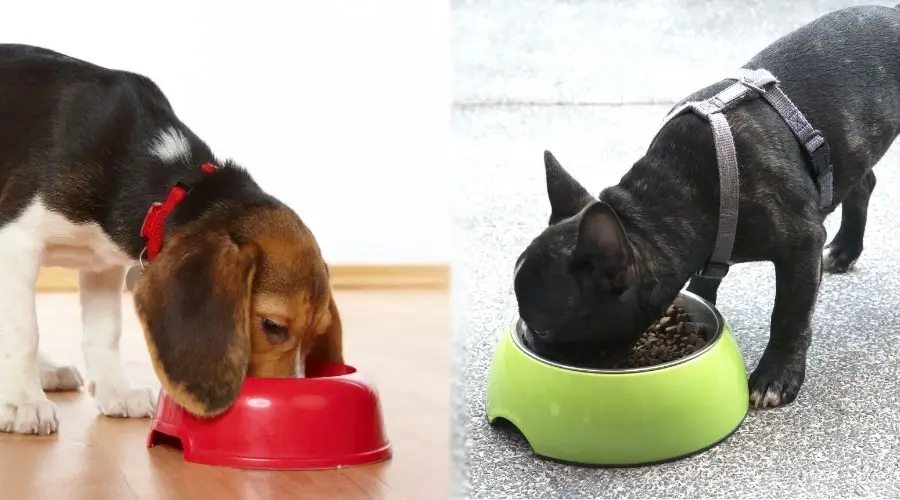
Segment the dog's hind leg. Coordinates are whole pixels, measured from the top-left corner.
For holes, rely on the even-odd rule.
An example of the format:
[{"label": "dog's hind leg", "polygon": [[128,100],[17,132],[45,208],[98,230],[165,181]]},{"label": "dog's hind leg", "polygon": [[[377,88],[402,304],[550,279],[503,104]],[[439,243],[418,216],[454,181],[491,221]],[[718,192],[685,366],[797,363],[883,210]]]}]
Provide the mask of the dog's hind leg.
[{"label": "dog's hind leg", "polygon": [[822,252],[826,236],[824,226],[819,222],[814,228],[791,228],[790,232],[792,241],[775,262],[776,284],[775,304],[771,315],[770,338],[758,365],[749,378],[750,401],[756,407],[775,407],[791,403],[797,396],[805,378],[806,358],[812,335],[811,323],[822,275]]},{"label": "dog's hind leg", "polygon": [[122,326],[122,303],[124,272],[123,267],[112,267],[101,271],[81,271],[79,275],[79,291],[82,310],[83,334],[82,348],[87,370],[88,387],[101,413],[106,416],[140,418],[153,416],[156,400],[154,393],[145,388],[132,388],[123,366],[119,348]]},{"label": "dog's hind leg", "polygon": [[49,358],[44,353],[39,352],[38,357],[41,385],[44,391],[71,391],[76,390],[81,387],[83,383],[82,378],[78,370],[73,366],[66,366],[58,364]]},{"label": "dog's hind leg", "polygon": [[830,273],[843,273],[851,270],[862,253],[865,228],[867,221],[867,211],[871,195],[876,183],[875,174],[871,169],[857,184],[844,199],[842,203],[842,216],[839,230],[831,242],[826,246],[823,256],[823,269]]}]

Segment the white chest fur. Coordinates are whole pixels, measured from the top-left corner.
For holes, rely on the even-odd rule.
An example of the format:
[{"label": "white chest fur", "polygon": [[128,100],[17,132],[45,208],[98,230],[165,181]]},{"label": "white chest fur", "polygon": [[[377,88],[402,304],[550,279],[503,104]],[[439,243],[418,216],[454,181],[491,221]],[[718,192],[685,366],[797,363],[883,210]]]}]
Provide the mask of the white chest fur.
[{"label": "white chest fur", "polygon": [[42,265],[49,267],[61,267],[88,270],[98,270],[114,266],[126,266],[134,262],[109,237],[98,224],[92,223],[83,224],[71,222],[62,214],[49,210],[40,199],[36,198],[24,211],[18,219],[7,226],[5,230],[21,231],[23,237],[31,240],[42,246]]}]

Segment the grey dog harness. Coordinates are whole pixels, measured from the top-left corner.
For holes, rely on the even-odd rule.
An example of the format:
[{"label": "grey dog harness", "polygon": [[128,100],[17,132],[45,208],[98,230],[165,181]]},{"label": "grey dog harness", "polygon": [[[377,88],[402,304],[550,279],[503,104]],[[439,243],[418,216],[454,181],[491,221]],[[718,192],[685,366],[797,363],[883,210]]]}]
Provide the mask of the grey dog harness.
[{"label": "grey dog harness", "polygon": [[739,201],[739,170],[733,135],[724,112],[746,99],[761,96],[780,114],[809,155],[813,167],[820,196],[819,207],[822,211],[831,207],[833,174],[830,159],[830,149],[821,132],[813,128],[801,112],[791,101],[778,85],[778,80],[766,69],[752,70],[741,68],[736,76],[727,79],[737,81],[714,96],[702,101],[688,102],[671,111],[663,122],[663,126],[678,115],[691,111],[709,121],[712,128],[719,171],[720,202],[716,243],[707,264],[697,275],[704,278],[720,280],[726,276],[730,265],[737,224]]}]

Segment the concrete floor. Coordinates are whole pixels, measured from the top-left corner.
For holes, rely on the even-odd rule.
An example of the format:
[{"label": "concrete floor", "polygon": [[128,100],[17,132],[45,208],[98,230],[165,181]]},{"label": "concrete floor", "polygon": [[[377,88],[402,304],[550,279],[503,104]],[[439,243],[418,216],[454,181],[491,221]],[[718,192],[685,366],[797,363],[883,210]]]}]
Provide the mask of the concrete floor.
[{"label": "concrete floor", "polygon": [[[454,333],[457,343],[457,379],[455,459],[467,466],[456,494],[479,498],[689,497],[765,498],[780,497],[900,497],[900,279],[895,262],[900,226],[896,211],[900,203],[900,148],[894,147],[876,169],[880,181],[872,198],[866,248],[853,274],[826,277],[815,318],[815,335],[804,388],[796,403],[774,411],[752,412],[737,434],[709,452],[675,463],[645,468],[601,470],[562,465],[536,459],[520,437],[488,426],[484,410],[485,381],[501,320],[512,303],[511,278],[514,259],[543,226],[549,213],[543,177],[542,150],[551,149],[573,175],[594,192],[614,183],[644,151],[668,108],[680,97],[721,78],[775,38],[827,11],[863,2],[828,0],[796,2],[711,0],[579,1],[498,0],[453,2],[455,82],[454,131],[460,171],[454,201],[457,259],[454,263]],[[749,370],[753,370],[765,344],[774,293],[774,274],[769,263],[736,266],[720,291],[719,307],[737,335]],[[827,222],[832,235],[839,223],[839,213]]]}]

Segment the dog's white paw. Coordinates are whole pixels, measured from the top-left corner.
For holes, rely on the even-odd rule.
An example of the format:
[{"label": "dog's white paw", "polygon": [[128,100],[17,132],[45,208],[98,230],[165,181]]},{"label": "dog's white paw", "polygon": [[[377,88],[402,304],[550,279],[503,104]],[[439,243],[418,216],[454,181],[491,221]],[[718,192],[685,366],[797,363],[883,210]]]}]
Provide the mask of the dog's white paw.
[{"label": "dog's white paw", "polygon": [[829,245],[823,250],[822,267],[824,272],[835,274],[845,273],[854,269],[862,249],[856,249],[846,250],[837,245]]},{"label": "dog's white paw", "polygon": [[147,418],[154,416],[156,409],[156,395],[148,388],[134,388],[126,389],[104,388],[92,384],[90,390],[101,413],[107,417],[130,418]]},{"label": "dog's white paw", "polygon": [[41,385],[44,391],[75,391],[83,385],[83,378],[75,366],[41,366],[40,373]]},{"label": "dog's white paw", "polygon": [[42,393],[40,397],[32,400],[10,401],[0,399],[0,432],[22,434],[35,434],[48,435],[57,432],[59,424],[57,406]]}]

